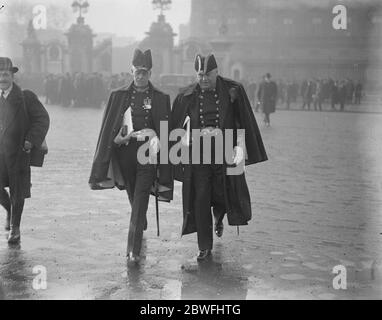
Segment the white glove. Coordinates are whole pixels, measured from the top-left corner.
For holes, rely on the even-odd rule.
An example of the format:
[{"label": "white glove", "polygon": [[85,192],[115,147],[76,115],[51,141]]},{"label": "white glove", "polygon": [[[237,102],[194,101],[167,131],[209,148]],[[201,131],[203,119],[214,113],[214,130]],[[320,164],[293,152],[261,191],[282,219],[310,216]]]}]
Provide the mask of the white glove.
[{"label": "white glove", "polygon": [[234,149],[234,157],[233,161],[235,165],[239,165],[244,159],[244,151],[242,147],[238,146],[237,145]]},{"label": "white glove", "polygon": [[159,152],[160,148],[160,142],[158,137],[157,136],[153,137],[150,141],[150,149],[151,149],[153,154],[157,154]]}]

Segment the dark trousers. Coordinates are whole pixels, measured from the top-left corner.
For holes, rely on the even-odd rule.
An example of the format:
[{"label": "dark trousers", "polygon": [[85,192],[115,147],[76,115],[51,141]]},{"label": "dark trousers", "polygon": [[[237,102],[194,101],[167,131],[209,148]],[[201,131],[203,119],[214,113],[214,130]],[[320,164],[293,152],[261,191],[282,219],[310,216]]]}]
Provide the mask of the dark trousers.
[{"label": "dark trousers", "polygon": [[314,102],[314,109],[315,111],[318,110],[322,111],[322,100],[320,99],[316,100]]},{"label": "dark trousers", "polygon": [[137,149],[141,144],[135,140],[131,140],[128,146],[122,146],[117,151],[117,157],[122,173],[124,179],[127,186],[127,192],[132,210],[131,214],[128,238],[127,253],[131,252],[136,255],[140,254],[142,244],[143,232],[147,223],[146,217],[151,189],[154,183],[156,175],[156,166],[151,164],[141,165],[137,160]]},{"label": "dark trousers", "polygon": [[23,199],[17,199],[10,197],[8,193],[5,189],[1,189],[0,192],[0,205],[4,207],[7,212],[7,220],[9,217],[11,224],[11,228],[16,227],[20,227],[21,222],[21,218],[24,206],[25,200]]},{"label": "dark trousers", "polygon": [[194,164],[196,165],[192,165],[193,184],[195,197],[194,206],[197,234],[199,250],[211,250],[213,246],[213,228],[211,211],[211,207],[213,207],[213,213],[215,220],[215,224],[222,221],[226,212],[224,193],[224,170],[222,165]]},{"label": "dark trousers", "polygon": [[[15,184],[15,177],[13,176],[10,177],[10,171],[5,161],[4,156],[0,153],[0,205],[4,207],[7,212],[7,218],[10,218],[11,223],[11,227],[20,227],[21,219],[22,214],[25,200],[20,196],[19,192],[16,192],[17,187]],[[4,187],[10,187],[10,196],[8,193]]]},{"label": "dark trousers", "polygon": [[309,100],[304,100],[302,107],[302,109],[305,109],[305,106],[307,106],[307,109],[310,110],[311,101]]}]

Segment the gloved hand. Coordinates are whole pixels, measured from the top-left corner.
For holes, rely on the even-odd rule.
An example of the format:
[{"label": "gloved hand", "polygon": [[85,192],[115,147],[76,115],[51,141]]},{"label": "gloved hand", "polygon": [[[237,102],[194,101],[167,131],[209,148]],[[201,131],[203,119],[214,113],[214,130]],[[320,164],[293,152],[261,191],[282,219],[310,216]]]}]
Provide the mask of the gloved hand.
[{"label": "gloved hand", "polygon": [[114,139],[114,143],[118,145],[126,144],[126,146],[129,142],[129,141],[132,136],[133,132],[128,135],[124,136],[122,135],[123,127],[121,127],[120,131]]},{"label": "gloved hand", "polygon": [[27,141],[26,142],[25,140],[23,149],[26,153],[30,153],[33,146],[31,142]]},{"label": "gloved hand", "polygon": [[156,136],[152,138],[151,137],[150,143],[150,147],[152,154],[157,154],[160,150],[160,141],[158,137]]},{"label": "gloved hand", "polygon": [[235,147],[234,148],[234,158],[233,160],[235,165],[239,165],[240,162],[244,160],[244,151],[242,147],[238,146],[237,146]]}]

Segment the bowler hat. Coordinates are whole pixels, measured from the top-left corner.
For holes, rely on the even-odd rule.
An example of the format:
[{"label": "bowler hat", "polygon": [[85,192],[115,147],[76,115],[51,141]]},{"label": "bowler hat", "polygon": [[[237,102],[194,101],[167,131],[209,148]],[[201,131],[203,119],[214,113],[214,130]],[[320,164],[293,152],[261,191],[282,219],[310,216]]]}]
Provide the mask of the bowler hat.
[{"label": "bowler hat", "polygon": [[11,59],[7,57],[0,57],[0,71],[12,71],[10,72],[15,73],[19,70],[18,68],[13,66]]}]

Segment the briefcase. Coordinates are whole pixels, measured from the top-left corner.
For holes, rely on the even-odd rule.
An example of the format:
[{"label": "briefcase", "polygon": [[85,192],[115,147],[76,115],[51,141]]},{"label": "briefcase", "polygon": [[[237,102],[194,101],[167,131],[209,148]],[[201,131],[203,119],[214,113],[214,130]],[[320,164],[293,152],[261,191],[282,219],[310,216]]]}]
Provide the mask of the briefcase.
[{"label": "briefcase", "polygon": [[40,147],[36,147],[32,148],[30,158],[30,166],[38,167],[42,167],[43,165],[45,155],[48,153],[48,147],[46,141],[47,140],[44,140]]}]

